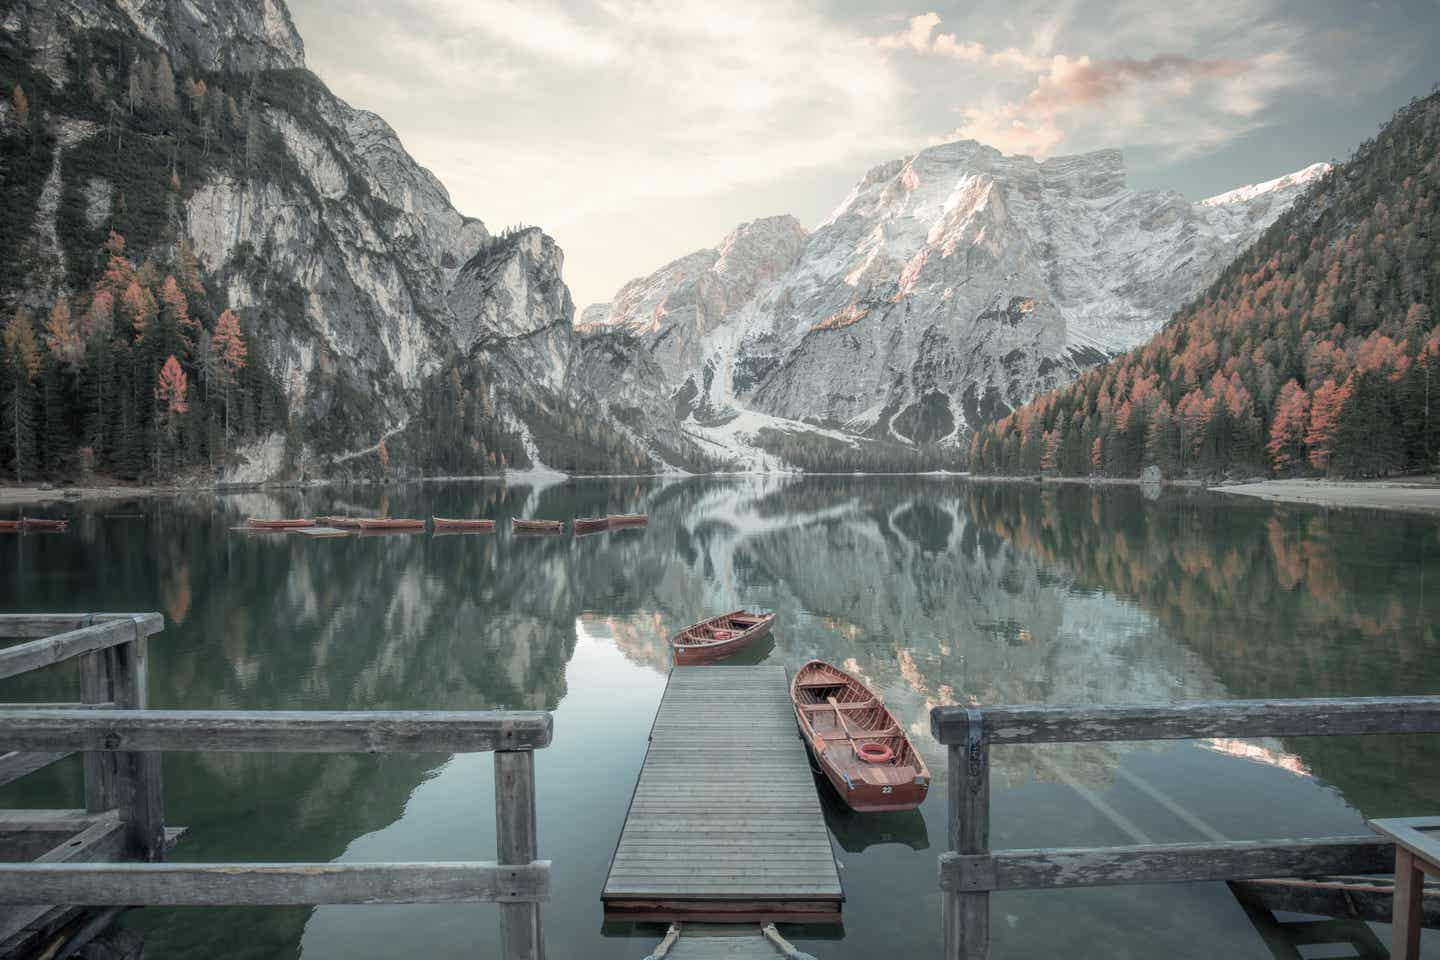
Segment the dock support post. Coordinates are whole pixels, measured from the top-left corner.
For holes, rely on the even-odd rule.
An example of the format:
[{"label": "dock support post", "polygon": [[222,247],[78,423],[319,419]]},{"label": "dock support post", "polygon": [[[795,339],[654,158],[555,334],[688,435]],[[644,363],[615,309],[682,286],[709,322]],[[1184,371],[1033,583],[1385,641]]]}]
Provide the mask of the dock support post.
[{"label": "dock support post", "polygon": [[[116,805],[126,830],[124,859],[154,862],[163,860],[166,848],[160,752],[115,752],[114,786]],[[110,648],[113,689],[116,707],[124,709],[144,709],[148,706],[147,639],[137,620],[134,641]]]},{"label": "dock support post", "polygon": [[[986,854],[990,853],[989,804],[990,787],[989,746],[982,711],[970,708],[967,712],[967,734],[964,742],[949,746],[948,775],[949,801],[948,839],[950,849],[961,854]],[[946,891],[942,896],[942,917],[945,957],[949,960],[989,960],[989,891],[960,891]]]},{"label": "dock support post", "polygon": [[[509,864],[530,864],[537,854],[534,754],[528,751],[495,751],[495,767],[497,862],[502,866]],[[538,903],[502,903],[500,907],[501,956],[506,960],[543,960],[543,946]]]},{"label": "dock support post", "polygon": [[[115,781],[115,756],[103,751],[88,751],[83,754],[83,768],[86,811],[90,813],[100,813],[116,807]],[[110,648],[82,654],[78,660],[82,703],[116,702],[114,683],[113,658]]]}]

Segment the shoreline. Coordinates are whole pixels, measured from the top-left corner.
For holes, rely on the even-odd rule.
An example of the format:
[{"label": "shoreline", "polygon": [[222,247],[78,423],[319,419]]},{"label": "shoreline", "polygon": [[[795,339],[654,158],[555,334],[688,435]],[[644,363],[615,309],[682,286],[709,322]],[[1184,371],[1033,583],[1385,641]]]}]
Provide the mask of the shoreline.
[{"label": "shoreline", "polygon": [[[678,480],[708,477],[781,476],[794,478],[827,476],[916,477],[968,480],[972,482],[1046,485],[1053,484],[1193,489],[1242,496],[1278,503],[1291,503],[1329,508],[1375,509],[1429,515],[1440,514],[1440,474],[1393,480],[1337,481],[1318,479],[1291,479],[1244,481],[1214,484],[1192,479],[1167,480],[1155,486],[1133,477],[1077,477],[985,475],[945,471],[890,473],[809,473],[786,471],[723,471],[710,474],[571,475],[558,472],[549,478],[556,482],[598,479],[632,479]],[[59,487],[0,485],[0,507],[49,506],[56,504],[162,497],[296,491],[357,486],[389,486],[443,482],[512,482],[525,487],[537,478],[526,474],[411,478],[386,482],[343,480],[269,484],[141,485],[105,484]]]},{"label": "shoreline", "polygon": [[1271,502],[1293,503],[1330,508],[1363,508],[1431,515],[1440,514],[1440,477],[1431,475],[1400,480],[1336,481],[1313,479],[1266,480],[1256,482],[1219,485],[1210,487],[1213,492],[1250,497]]}]

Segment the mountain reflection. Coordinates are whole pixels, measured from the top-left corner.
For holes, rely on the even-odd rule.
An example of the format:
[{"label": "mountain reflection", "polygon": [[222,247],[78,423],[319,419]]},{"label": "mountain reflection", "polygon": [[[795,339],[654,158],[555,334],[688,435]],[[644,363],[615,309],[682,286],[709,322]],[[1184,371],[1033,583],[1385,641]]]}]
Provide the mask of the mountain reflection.
[{"label": "mountain reflection", "polygon": [[[1202,698],[1430,693],[1438,688],[1437,591],[1426,590],[1427,556],[1438,551],[1434,519],[1294,509],[1204,494],[1166,493],[1151,501],[1134,489],[968,482],[951,478],[770,477],[421,485],[252,494],[81,508],[71,536],[0,540],[10,578],[0,589],[4,609],[163,609],[168,627],[151,645],[151,702],[158,707],[282,709],[555,709],[590,678],[570,670],[579,637],[613,646],[630,666],[654,675],[669,670],[668,635],[705,615],[744,606],[778,612],[773,646],[750,652],[749,660],[797,666],[812,657],[842,664],[881,693],[942,781],[946,758],[929,736],[928,710],[938,704],[1129,702]],[[334,859],[356,838],[398,820],[413,792],[446,758],[221,754],[165,758],[171,820],[192,826],[186,859]],[[1404,737],[1368,741],[1214,742],[1210,749],[1329,781],[1367,815],[1418,809],[1435,784]],[[319,539],[237,532],[245,517],[330,514],[493,517],[500,529],[487,535]],[[995,754],[997,789],[1040,780],[1099,790],[1113,783],[1118,755],[1152,745],[1008,746]],[[510,516],[559,518],[646,510],[650,527],[585,536],[515,538],[508,530]],[[871,830],[830,809],[828,819],[847,851],[892,842],[923,850],[931,843],[919,814]],[[168,956],[200,951],[214,931],[193,912],[147,911],[141,920]],[[252,954],[292,953],[308,911],[265,911]],[[43,673],[6,682],[8,699],[71,698]],[[46,780],[56,793],[77,789],[78,766]],[[252,912],[235,910],[224,924],[244,924]],[[588,735],[557,724],[557,739]]]}]

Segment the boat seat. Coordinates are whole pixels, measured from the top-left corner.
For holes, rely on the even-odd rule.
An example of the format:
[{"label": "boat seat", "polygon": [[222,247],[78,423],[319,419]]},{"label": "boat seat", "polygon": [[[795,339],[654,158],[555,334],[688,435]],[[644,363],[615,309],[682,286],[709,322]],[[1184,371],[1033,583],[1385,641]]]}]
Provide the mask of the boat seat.
[{"label": "boat seat", "polygon": [[796,688],[807,689],[842,688],[847,685],[842,681],[799,681],[795,683]]},{"label": "boat seat", "polygon": [[[851,703],[842,703],[838,704],[841,710],[856,710],[867,709],[878,706],[878,702],[873,700]],[[835,708],[826,702],[821,704],[800,704],[802,709],[813,712],[832,712]]]},{"label": "boat seat", "polygon": [[893,726],[884,730],[876,731],[854,731],[848,735],[837,730],[821,732],[820,737],[827,741],[844,741],[852,739],[859,741],[882,738],[895,737],[901,735],[898,727]]}]

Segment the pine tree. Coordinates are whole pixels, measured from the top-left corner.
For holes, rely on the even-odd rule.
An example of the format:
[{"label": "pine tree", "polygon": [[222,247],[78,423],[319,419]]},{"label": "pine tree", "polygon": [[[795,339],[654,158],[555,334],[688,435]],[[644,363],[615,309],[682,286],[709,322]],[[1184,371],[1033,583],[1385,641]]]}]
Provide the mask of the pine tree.
[{"label": "pine tree", "polygon": [[18,83],[13,87],[12,98],[12,107],[17,125],[28,130],[30,124],[29,109],[29,102],[22,86]]},{"label": "pine tree", "polygon": [[167,111],[175,111],[178,105],[176,94],[176,84],[172,67],[168,54],[162,51],[156,61],[153,74],[154,102],[161,109]]},{"label": "pine tree", "polygon": [[1310,410],[1309,397],[1296,380],[1292,379],[1282,387],[1272,422],[1269,442],[1267,446],[1275,473],[1285,476],[1301,463],[1304,455],[1303,447]]},{"label": "pine tree", "polygon": [[40,354],[31,317],[23,307],[16,312],[3,331],[5,391],[3,415],[17,483],[24,483],[25,474],[33,466],[35,459],[34,408],[34,382],[40,371]]},{"label": "pine tree", "polygon": [[211,343],[218,365],[217,371],[224,396],[224,428],[225,450],[228,459],[230,436],[230,389],[238,379],[239,372],[245,367],[248,351],[235,314],[226,308],[217,320]]}]

